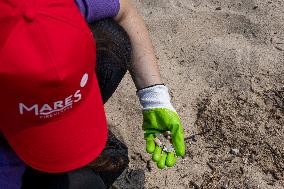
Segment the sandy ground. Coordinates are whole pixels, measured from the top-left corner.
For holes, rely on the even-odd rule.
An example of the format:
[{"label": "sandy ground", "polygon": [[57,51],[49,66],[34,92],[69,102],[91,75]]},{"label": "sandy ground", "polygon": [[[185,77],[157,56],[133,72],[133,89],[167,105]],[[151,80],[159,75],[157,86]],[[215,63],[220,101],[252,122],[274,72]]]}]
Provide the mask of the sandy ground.
[{"label": "sandy ground", "polygon": [[180,116],[185,129],[187,148],[186,158],[178,160],[177,165],[172,169],[158,170],[144,149],[145,144],[143,139],[141,110],[134,85],[129,75],[125,77],[115,94],[106,105],[106,112],[113,132],[123,140],[129,148],[130,167],[115,184],[116,188],[216,188],[277,189],[284,188],[284,16],[284,0],[279,0],[138,0],[134,2],[145,19],[151,35],[164,81],[170,89],[173,103]]}]

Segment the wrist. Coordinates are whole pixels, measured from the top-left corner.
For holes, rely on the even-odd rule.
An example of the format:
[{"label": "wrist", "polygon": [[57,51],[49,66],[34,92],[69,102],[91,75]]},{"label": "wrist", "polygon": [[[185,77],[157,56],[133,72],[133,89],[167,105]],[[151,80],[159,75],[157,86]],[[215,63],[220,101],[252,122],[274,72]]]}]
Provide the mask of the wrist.
[{"label": "wrist", "polygon": [[156,86],[161,85],[165,86],[164,83],[156,83],[158,84],[154,84],[141,88],[137,89],[136,93],[137,93],[142,90],[149,88],[155,87]]},{"label": "wrist", "polygon": [[168,89],[164,84],[157,84],[155,85],[146,87],[137,91],[137,95],[141,104],[143,108],[143,110],[148,110],[156,108],[165,108],[173,111],[176,112],[171,103],[171,99],[169,94]]}]

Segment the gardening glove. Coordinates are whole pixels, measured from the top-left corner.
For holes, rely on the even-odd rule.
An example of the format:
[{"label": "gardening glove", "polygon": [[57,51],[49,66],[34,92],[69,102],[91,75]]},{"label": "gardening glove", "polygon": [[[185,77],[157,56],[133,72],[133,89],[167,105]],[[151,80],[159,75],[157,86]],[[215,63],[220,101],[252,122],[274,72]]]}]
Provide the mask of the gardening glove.
[{"label": "gardening glove", "polygon": [[[185,152],[184,135],[184,131],[179,119],[179,117],[176,111],[173,107],[170,101],[170,96],[168,92],[168,88],[164,85],[160,84],[138,90],[137,93],[140,103],[143,108],[143,123],[144,137],[146,141],[146,151],[151,154],[153,161],[157,162],[157,166],[162,170],[165,166],[172,167],[176,162],[177,156],[184,156]],[[167,133],[171,136],[171,141],[170,145],[165,143],[170,142],[164,137],[163,133]]]}]

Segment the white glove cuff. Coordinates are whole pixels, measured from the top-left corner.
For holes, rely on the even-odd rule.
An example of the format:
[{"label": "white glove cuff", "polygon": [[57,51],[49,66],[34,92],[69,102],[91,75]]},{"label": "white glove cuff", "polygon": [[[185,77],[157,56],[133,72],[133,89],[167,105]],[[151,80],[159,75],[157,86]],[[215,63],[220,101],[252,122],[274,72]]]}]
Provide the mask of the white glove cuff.
[{"label": "white glove cuff", "polygon": [[141,106],[142,104],[143,110],[147,110],[157,108],[166,108],[176,112],[176,111],[173,107],[170,101],[170,96],[168,92],[168,88],[164,85],[156,85],[154,86],[142,89],[137,92],[139,99]]}]

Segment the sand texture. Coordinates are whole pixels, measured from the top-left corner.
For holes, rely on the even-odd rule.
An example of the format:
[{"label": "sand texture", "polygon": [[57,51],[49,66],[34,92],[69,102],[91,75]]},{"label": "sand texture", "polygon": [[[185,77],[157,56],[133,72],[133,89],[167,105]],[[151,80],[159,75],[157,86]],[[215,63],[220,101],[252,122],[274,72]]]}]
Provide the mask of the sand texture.
[{"label": "sand texture", "polygon": [[185,129],[185,133],[187,148],[186,156],[178,161],[174,168],[159,170],[145,151],[145,143],[143,139],[141,108],[135,93],[136,89],[129,75],[126,76],[113,96],[106,105],[107,116],[113,132],[126,143],[129,149],[130,167],[115,184],[114,188],[167,188],[171,189],[208,188],[216,188],[277,189],[284,188],[284,0],[137,0],[133,3],[138,7],[147,24],[156,52],[163,79],[170,90],[173,104],[180,116]]}]

